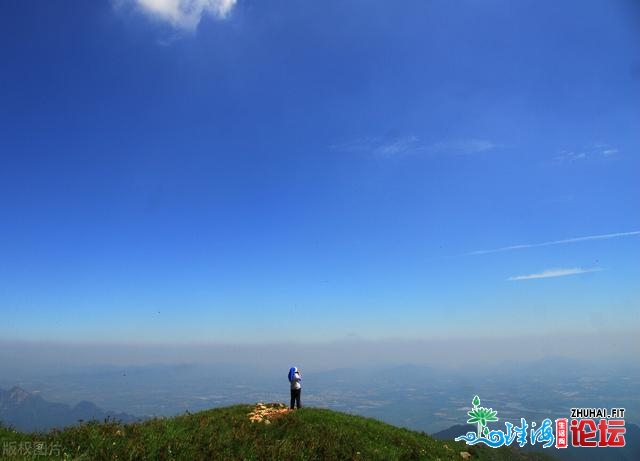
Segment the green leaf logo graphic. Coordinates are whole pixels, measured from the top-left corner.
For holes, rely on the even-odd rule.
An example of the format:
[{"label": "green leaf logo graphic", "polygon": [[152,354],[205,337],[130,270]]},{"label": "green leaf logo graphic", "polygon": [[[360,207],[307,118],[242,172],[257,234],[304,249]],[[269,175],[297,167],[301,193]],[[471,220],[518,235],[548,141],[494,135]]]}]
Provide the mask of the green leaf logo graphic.
[{"label": "green leaf logo graphic", "polygon": [[496,415],[497,415],[497,411],[495,411],[491,408],[487,409],[479,406],[480,400],[478,396],[475,396],[472,403],[473,403],[474,408],[467,414],[472,417],[466,422],[471,423],[478,423],[478,437],[480,437],[488,435],[489,431],[486,426],[488,422],[494,422],[499,420]]}]

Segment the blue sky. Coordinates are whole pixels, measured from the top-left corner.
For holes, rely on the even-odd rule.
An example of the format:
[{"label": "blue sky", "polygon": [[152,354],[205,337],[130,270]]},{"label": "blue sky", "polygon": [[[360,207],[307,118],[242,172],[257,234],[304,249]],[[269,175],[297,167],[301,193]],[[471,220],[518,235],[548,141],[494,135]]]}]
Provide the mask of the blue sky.
[{"label": "blue sky", "polygon": [[3,314],[0,336],[6,340],[136,342],[257,342],[413,339],[591,333],[630,335],[640,329],[637,282],[640,278],[640,159],[640,9],[630,1],[403,1],[195,1],[187,12],[178,0],[122,0],[82,2],[0,2],[0,309]]}]

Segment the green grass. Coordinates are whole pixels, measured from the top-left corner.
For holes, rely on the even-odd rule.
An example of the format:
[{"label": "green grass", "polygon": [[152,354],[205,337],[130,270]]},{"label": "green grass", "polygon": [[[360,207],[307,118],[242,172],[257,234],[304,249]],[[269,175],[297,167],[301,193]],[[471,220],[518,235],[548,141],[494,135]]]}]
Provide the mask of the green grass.
[{"label": "green grass", "polygon": [[[101,423],[95,422],[45,434],[24,434],[0,427],[0,442],[4,459],[151,460],[334,460],[461,460],[460,452],[469,452],[474,460],[551,460],[551,456],[522,453],[509,448],[493,449],[484,446],[470,447],[461,442],[437,441],[424,434],[392,426],[373,419],[345,414],[323,409],[305,408],[272,420],[270,424],[250,422],[247,415],[255,407],[247,405],[239,405],[169,418],[154,419],[140,423],[126,425],[111,421]],[[47,456],[24,454],[25,448],[36,442],[43,442]],[[23,452],[11,455],[11,449]]]}]

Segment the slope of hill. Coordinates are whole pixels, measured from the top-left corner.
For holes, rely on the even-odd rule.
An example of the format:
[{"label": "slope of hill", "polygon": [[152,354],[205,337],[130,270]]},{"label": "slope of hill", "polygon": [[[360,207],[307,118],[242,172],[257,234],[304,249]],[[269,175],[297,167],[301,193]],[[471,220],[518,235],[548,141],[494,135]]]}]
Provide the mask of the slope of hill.
[{"label": "slope of hill", "polygon": [[477,430],[477,426],[475,426],[468,424],[459,424],[450,427],[447,429],[440,431],[436,433],[430,434],[433,438],[440,440],[453,440],[458,437],[469,432],[474,432]]},{"label": "slope of hill", "polygon": [[260,408],[247,405],[238,405],[165,419],[156,419],[127,425],[115,422],[89,423],[41,435],[20,433],[0,427],[0,438],[12,451],[3,453],[5,459],[22,459],[25,445],[34,448],[38,442],[51,459],[82,459],[101,460],[122,459],[195,460],[199,459],[252,460],[346,460],[350,459],[377,460],[486,460],[552,460],[548,455],[524,453],[509,449],[492,449],[485,447],[469,447],[462,443],[438,441],[424,434],[395,427],[376,420],[322,409],[307,408],[290,412],[282,407],[273,406],[266,408],[268,415],[260,414]]},{"label": "slope of hill", "polygon": [[17,386],[7,391],[0,389],[0,421],[5,426],[9,426],[21,431],[29,432],[34,431],[46,431],[56,428],[61,428],[77,424],[83,421],[113,419],[124,422],[133,422],[140,419],[124,413],[116,413],[102,410],[91,402],[83,401],[74,406],[46,401],[39,395],[28,392]]}]

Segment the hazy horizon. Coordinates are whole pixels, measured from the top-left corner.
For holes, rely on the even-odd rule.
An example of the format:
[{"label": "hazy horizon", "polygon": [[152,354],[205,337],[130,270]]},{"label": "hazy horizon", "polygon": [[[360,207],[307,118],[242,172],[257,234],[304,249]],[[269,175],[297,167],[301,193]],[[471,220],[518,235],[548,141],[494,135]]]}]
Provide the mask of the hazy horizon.
[{"label": "hazy horizon", "polygon": [[[265,370],[284,370],[291,364],[297,364],[307,371],[316,372],[342,368],[358,368],[394,366],[407,364],[430,366],[439,369],[474,369],[521,363],[526,364],[549,358],[574,359],[582,363],[605,367],[636,364],[640,349],[635,333],[629,330],[628,334],[604,334],[527,336],[504,338],[392,339],[374,341],[354,338],[325,342],[296,343],[283,341],[266,343],[141,343],[0,341],[0,368],[7,372],[12,370],[18,375],[29,374],[34,375],[104,366],[121,367],[156,365],[203,364],[225,364],[237,367],[247,366]],[[10,381],[10,375],[5,375],[5,379]]]}]

